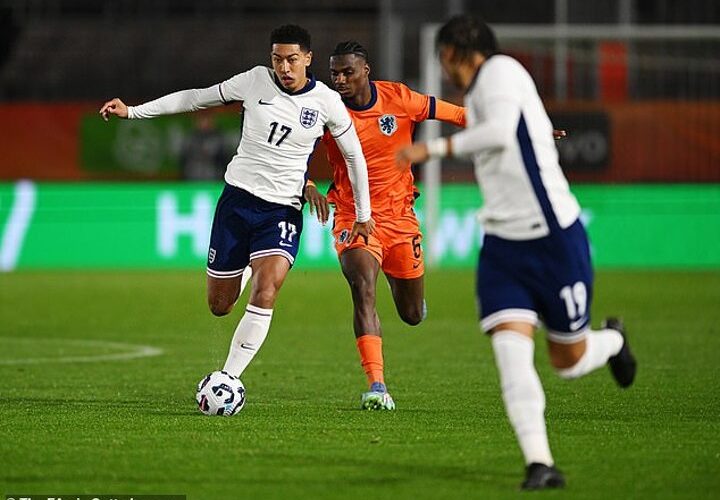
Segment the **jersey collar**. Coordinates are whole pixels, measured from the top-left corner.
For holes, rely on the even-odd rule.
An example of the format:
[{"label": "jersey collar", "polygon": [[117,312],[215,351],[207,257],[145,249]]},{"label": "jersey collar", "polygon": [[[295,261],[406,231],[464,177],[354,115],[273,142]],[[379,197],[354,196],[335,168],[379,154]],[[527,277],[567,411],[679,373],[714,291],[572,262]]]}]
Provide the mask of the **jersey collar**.
[{"label": "jersey collar", "polygon": [[376,104],[377,100],[377,90],[375,85],[372,79],[369,83],[371,90],[371,98],[367,105],[357,106],[348,101],[342,100],[346,107],[354,111],[363,111],[367,110],[371,108]]},{"label": "jersey collar", "polygon": [[308,71],[306,73],[307,78],[308,76],[308,81],[304,87],[294,92],[290,91],[283,86],[273,71],[273,79],[278,88],[283,92],[289,95],[293,96],[300,95],[306,93],[315,88],[316,84],[316,79],[312,72]]}]

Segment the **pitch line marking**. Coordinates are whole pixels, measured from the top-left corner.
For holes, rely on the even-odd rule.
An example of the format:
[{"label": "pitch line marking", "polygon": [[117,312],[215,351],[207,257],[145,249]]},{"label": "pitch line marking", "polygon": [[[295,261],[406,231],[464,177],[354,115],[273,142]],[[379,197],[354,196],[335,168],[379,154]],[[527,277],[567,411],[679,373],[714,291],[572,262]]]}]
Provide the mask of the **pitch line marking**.
[{"label": "pitch line marking", "polygon": [[17,340],[29,342],[45,341],[58,342],[78,346],[116,349],[126,351],[117,353],[79,356],[37,357],[29,358],[7,359],[0,359],[0,365],[16,365],[50,363],[85,363],[103,361],[118,361],[157,356],[164,354],[163,350],[152,346],[114,342],[101,341],[78,339],[62,339],[32,338],[1,336],[0,340]]},{"label": "pitch line marking", "polygon": [[10,271],[14,269],[20,256],[23,243],[31,221],[36,205],[36,189],[34,184],[29,181],[20,181],[15,186],[13,203],[10,209],[10,213],[4,233],[0,239],[0,271]]}]

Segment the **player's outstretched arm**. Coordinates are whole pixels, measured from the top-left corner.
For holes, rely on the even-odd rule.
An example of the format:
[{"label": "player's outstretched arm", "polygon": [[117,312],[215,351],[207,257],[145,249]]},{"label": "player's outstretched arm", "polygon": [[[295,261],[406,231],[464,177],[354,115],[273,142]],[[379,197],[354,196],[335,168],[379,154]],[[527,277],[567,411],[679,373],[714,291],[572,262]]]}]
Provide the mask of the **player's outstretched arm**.
[{"label": "player's outstretched arm", "polygon": [[455,105],[446,101],[439,99],[435,99],[435,119],[464,128],[466,125],[466,111],[464,107]]},{"label": "player's outstretched arm", "polygon": [[[466,126],[466,111],[464,107],[458,106],[440,99],[436,99],[435,103],[435,118],[446,123],[450,123],[463,128]],[[560,140],[567,137],[567,132],[562,129],[553,129],[553,136],[555,140]]]},{"label": "player's outstretched arm", "polygon": [[214,86],[202,89],[191,89],[178,91],[137,106],[127,106],[119,99],[114,99],[105,103],[99,112],[106,121],[112,113],[122,118],[137,119],[145,119],[160,116],[200,110],[221,105],[225,103],[220,91],[220,84]]},{"label": "player's outstretched arm", "polygon": [[110,116],[113,115],[124,119],[128,118],[128,108],[120,98],[115,98],[111,100],[104,103],[99,112],[102,118],[106,121],[108,121]]},{"label": "player's outstretched arm", "polygon": [[310,214],[316,214],[319,222],[324,225],[326,224],[329,218],[329,204],[326,197],[320,193],[313,181],[308,179],[304,189],[304,196],[309,205]]},{"label": "player's outstretched arm", "polygon": [[[452,146],[452,142],[449,137],[445,137],[436,139],[429,143],[416,143],[400,149],[396,155],[397,165],[399,169],[405,169],[408,162],[412,164],[417,163],[422,163],[428,160],[431,156],[436,157],[444,157],[453,155]],[[553,130],[553,136],[557,141],[568,136],[566,130]]]}]

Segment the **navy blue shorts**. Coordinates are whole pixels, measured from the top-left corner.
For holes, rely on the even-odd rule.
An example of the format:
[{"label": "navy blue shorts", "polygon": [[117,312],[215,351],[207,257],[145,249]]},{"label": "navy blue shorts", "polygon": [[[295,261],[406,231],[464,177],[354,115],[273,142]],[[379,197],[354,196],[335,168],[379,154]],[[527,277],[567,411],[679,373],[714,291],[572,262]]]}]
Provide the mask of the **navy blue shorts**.
[{"label": "navy blue shorts", "polygon": [[207,274],[216,278],[234,278],[240,276],[250,261],[256,258],[274,255],[282,255],[293,265],[298,249],[303,220],[302,212],[293,207],[265,201],[242,189],[226,184],[217,204],[211,234],[207,265]]},{"label": "navy blue shorts", "polygon": [[499,324],[509,321],[519,321],[537,324],[542,321],[548,329],[548,335],[551,340],[559,342],[574,342],[580,339],[589,324],[592,299],[593,278],[588,241],[584,225],[578,220],[568,228],[539,239],[516,241],[486,234],[480,253],[477,280],[477,294],[481,315],[481,327],[487,332]]}]

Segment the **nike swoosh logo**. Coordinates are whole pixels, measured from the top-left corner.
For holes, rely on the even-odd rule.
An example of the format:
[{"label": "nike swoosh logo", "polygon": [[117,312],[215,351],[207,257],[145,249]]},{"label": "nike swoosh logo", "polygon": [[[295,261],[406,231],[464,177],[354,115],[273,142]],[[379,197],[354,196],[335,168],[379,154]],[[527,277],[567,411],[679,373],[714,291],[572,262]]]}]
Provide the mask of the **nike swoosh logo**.
[{"label": "nike swoosh logo", "polygon": [[570,330],[573,331],[577,330],[580,327],[586,322],[586,317],[583,316],[583,317],[578,320],[569,323]]},{"label": "nike swoosh logo", "polygon": [[256,350],[255,347],[249,344],[243,343],[241,343],[241,348],[254,351]]},{"label": "nike swoosh logo", "polygon": [[259,99],[258,103],[261,105],[274,105],[274,103],[270,102],[266,102],[261,99]]},{"label": "nike swoosh logo", "polygon": [[292,247],[292,244],[288,244],[283,242],[279,242],[279,245],[283,247]]},{"label": "nike swoosh logo", "polygon": [[420,262],[416,262],[418,263],[414,263],[412,267],[414,268],[412,269],[416,269],[420,266]]}]

